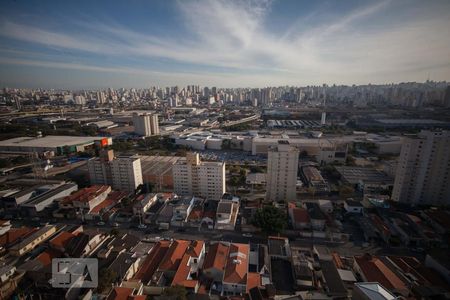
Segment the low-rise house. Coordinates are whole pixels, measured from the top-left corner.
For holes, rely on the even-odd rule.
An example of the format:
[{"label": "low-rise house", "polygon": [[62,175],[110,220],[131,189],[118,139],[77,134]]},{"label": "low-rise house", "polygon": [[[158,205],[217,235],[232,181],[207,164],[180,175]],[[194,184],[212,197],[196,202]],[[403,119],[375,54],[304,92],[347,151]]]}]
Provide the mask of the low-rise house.
[{"label": "low-rise house", "polygon": [[191,243],[190,241],[182,240],[174,240],[171,244],[164,257],[161,261],[155,274],[151,282],[155,285],[165,286],[169,285],[172,281],[184,255]]},{"label": "low-rise house", "polygon": [[83,232],[80,233],[70,240],[65,248],[67,254],[71,257],[76,257],[74,258],[82,257],[86,257],[90,255],[93,251],[105,241],[106,237],[103,233],[99,233],[89,234]]},{"label": "low-rise house", "polygon": [[105,217],[104,218],[104,214],[108,212],[115,206],[123,199],[127,196],[127,192],[113,191],[112,192],[108,194],[106,198],[88,212],[85,214],[83,216],[85,220],[101,220],[108,221],[109,218]]},{"label": "low-rise house", "polygon": [[9,249],[10,254],[14,256],[21,256],[31,251],[46,240],[56,232],[56,227],[51,225],[47,225],[34,232],[30,235],[21,241],[14,245]]},{"label": "low-rise house", "polygon": [[205,259],[203,266],[203,274],[209,279],[213,280],[213,285],[216,290],[221,290],[221,282],[223,278],[226,263],[229,250],[229,244],[224,242],[215,242],[210,245],[207,253]]},{"label": "low-rise house", "polygon": [[353,267],[355,272],[360,276],[363,281],[368,282],[378,282],[389,290],[393,293],[397,295],[408,296],[410,291],[406,281],[394,272],[389,266],[384,259],[376,256],[372,256],[368,254],[360,256],[354,256],[354,262]]},{"label": "low-rise house", "polygon": [[344,284],[334,263],[332,260],[320,260],[321,273],[323,280],[325,284],[325,288],[327,295],[337,298],[346,298],[348,295],[347,289]]},{"label": "low-rise house", "polygon": [[184,222],[186,222],[187,218],[191,212],[192,209],[196,200],[196,198],[191,196],[186,196],[182,197],[177,199],[179,200],[174,201],[173,206],[173,213],[171,221],[171,225],[174,226],[182,226]]},{"label": "low-rise house", "polygon": [[222,295],[227,296],[240,295],[244,295],[247,291],[248,267],[249,245],[243,244],[232,243],[229,248],[226,265],[225,264],[224,276],[222,282]]},{"label": "low-rise house", "polygon": [[5,265],[1,267],[0,268],[0,283],[4,284],[3,283],[9,280],[10,277],[13,276],[16,270],[16,267],[13,265]]},{"label": "low-rise house", "polygon": [[312,229],[315,230],[321,231],[325,229],[326,220],[326,216],[325,215],[320,208],[321,207],[317,204],[319,203],[306,202],[305,204],[311,223]]},{"label": "low-rise house", "polygon": [[394,294],[377,282],[359,282],[354,284],[354,287],[352,293],[352,299],[357,300],[394,300],[399,299]]},{"label": "low-rise house", "polygon": [[24,239],[29,236],[33,233],[38,230],[38,228],[22,227],[18,228],[12,228],[4,234],[0,236],[0,252],[4,252],[8,248],[12,246],[16,243]]},{"label": "low-rise house", "polygon": [[288,210],[290,220],[292,225],[294,229],[299,230],[307,229],[311,228],[311,222],[307,210],[303,208],[291,207],[289,207]]},{"label": "low-rise house", "polygon": [[73,207],[86,213],[90,211],[96,206],[106,199],[108,195],[111,191],[111,187],[104,185],[94,185],[83,189],[69,196],[65,200],[68,202],[72,202]]},{"label": "low-rise house", "polygon": [[233,201],[225,200],[221,200],[218,204],[216,215],[215,229],[222,230],[234,230],[239,210],[239,204]]},{"label": "low-rise house", "polygon": [[309,248],[291,247],[292,257],[292,261],[295,279],[295,283],[297,288],[302,289],[313,289],[314,285],[314,277],[313,260],[311,252]]},{"label": "low-rise house", "polygon": [[198,292],[200,284],[199,279],[199,273],[200,269],[203,264],[204,257],[205,251],[205,243],[202,241],[192,241],[185,253],[176,272],[172,281],[171,286],[177,286],[177,285],[185,287],[187,291]]},{"label": "low-rise house", "polygon": [[308,186],[313,188],[317,191],[324,192],[329,190],[329,188],[328,184],[324,179],[318,169],[312,166],[303,166],[301,169],[304,178],[306,183]]},{"label": "low-rise house", "polygon": [[275,257],[285,259],[289,259],[291,256],[291,252],[288,238],[282,237],[270,236],[268,239],[268,253],[271,257]]},{"label": "low-rise house", "polygon": [[347,199],[344,203],[344,208],[346,211],[348,213],[363,214],[364,210],[364,208],[361,202],[353,200]]},{"label": "low-rise house", "polygon": [[146,296],[142,294],[142,289],[138,289],[126,287],[115,287],[113,288],[108,296],[107,300],[145,300]]},{"label": "low-rise house", "polygon": [[66,250],[66,248],[70,241],[72,239],[77,236],[74,233],[66,231],[61,231],[61,232],[57,234],[54,238],[52,238],[49,242],[50,247],[57,250],[62,252],[63,254]]},{"label": "low-rise house", "polygon": [[140,195],[134,202],[133,208],[133,212],[134,216],[143,217],[146,213],[158,200],[157,194],[153,193],[149,193],[151,194]]},{"label": "low-rise house", "polygon": [[113,271],[117,275],[120,282],[124,280],[128,280],[133,277],[136,273],[140,262],[140,258],[134,257],[133,253],[125,252],[120,252],[117,256],[108,268],[108,269]]},{"label": "low-rise house", "polygon": [[0,236],[8,232],[11,228],[11,222],[8,220],[0,220]]}]

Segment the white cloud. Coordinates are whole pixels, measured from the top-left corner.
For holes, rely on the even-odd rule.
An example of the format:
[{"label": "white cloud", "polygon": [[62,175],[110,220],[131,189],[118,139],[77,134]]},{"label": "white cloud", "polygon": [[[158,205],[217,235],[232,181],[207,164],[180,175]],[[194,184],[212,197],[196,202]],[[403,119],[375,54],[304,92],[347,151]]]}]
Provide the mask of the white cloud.
[{"label": "white cloud", "polygon": [[[216,85],[248,86],[253,85],[332,83],[357,83],[412,80],[424,80],[424,72],[431,73],[438,79],[450,80],[450,12],[438,11],[424,18],[414,12],[409,20],[396,22],[390,27],[380,25],[370,30],[361,25],[369,19],[383,13],[391,7],[392,1],[386,0],[352,10],[347,14],[312,28],[302,28],[302,23],[294,21],[292,26],[278,36],[266,29],[264,21],[271,16],[271,1],[256,1],[195,0],[176,2],[183,18],[182,25],[189,35],[184,37],[172,38],[152,35],[150,28],[148,33],[132,31],[120,25],[95,22],[89,23],[76,35],[48,29],[38,28],[12,22],[4,22],[0,28],[0,34],[7,37],[60,49],[67,49],[106,55],[117,59],[119,66],[121,56],[134,57],[138,59],[161,58],[189,64],[217,68],[222,71],[205,73],[193,71],[189,76],[203,84],[217,79]],[[77,64],[87,71],[113,72],[118,70],[105,67],[90,67],[86,64]],[[73,69],[74,66],[55,61],[52,67]],[[134,69],[119,67],[120,72],[125,73]],[[176,77],[177,72],[163,72]],[[317,11],[311,14],[319,17],[321,12]],[[45,62],[47,67],[51,67],[50,62]],[[156,72],[143,73],[148,76]]]}]

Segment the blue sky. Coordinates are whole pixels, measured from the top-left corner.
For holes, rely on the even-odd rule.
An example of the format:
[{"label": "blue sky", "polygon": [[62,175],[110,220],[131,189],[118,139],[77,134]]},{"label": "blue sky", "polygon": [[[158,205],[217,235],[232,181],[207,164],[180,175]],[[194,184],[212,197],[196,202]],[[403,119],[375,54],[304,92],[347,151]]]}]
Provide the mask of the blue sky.
[{"label": "blue sky", "polygon": [[356,84],[435,80],[450,80],[450,0],[382,0],[378,1],[350,0],[331,1],[269,0],[185,0],[75,1],[3,0],[0,4],[2,13],[0,17],[0,86],[21,87],[74,88],[137,87],[195,84],[224,87],[257,87],[281,85],[342,84]]}]

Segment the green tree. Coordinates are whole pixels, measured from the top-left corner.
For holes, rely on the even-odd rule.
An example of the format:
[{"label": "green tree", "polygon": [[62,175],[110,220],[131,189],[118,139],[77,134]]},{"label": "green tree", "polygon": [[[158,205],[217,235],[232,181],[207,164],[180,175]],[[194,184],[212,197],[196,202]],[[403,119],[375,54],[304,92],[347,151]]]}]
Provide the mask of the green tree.
[{"label": "green tree", "polygon": [[260,228],[264,233],[269,234],[276,234],[281,232],[285,228],[286,224],[287,217],[283,211],[273,206],[265,206],[261,209],[258,209],[253,218],[252,224]]},{"label": "green tree", "polygon": [[164,289],[162,296],[170,297],[170,299],[182,300],[186,300],[187,298],[187,291],[184,286],[176,285]]}]

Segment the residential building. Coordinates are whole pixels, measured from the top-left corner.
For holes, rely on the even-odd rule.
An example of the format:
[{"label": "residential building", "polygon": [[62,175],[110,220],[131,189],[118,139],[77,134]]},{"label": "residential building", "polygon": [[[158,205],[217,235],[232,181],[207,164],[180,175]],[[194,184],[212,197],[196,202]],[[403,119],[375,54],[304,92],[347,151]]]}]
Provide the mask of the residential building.
[{"label": "residential building", "polygon": [[359,282],[354,284],[352,295],[352,299],[357,300],[393,300],[397,299],[397,297],[377,282]]},{"label": "residential building", "polygon": [[216,215],[216,220],[215,229],[224,230],[234,230],[239,210],[239,203],[227,200],[221,200],[218,204]]},{"label": "residential building", "polygon": [[201,162],[198,153],[188,153],[185,160],[180,160],[174,164],[173,169],[174,190],[176,194],[180,195],[201,197],[207,199],[219,201],[226,190],[225,179],[225,162]]},{"label": "residential building", "polygon": [[100,157],[91,159],[88,162],[88,167],[91,184],[104,184],[111,185],[114,190],[134,192],[137,187],[143,183],[141,163],[139,156],[135,155],[131,156],[124,155],[122,156],[114,157],[113,150],[109,150],[101,153]]},{"label": "residential building", "polygon": [[296,201],[296,190],[298,166],[299,153],[298,149],[289,145],[289,142],[285,141],[279,141],[278,145],[269,149],[268,154],[267,184],[266,195],[267,200],[279,202],[286,201]]},{"label": "residential building", "polygon": [[301,168],[301,169],[303,177],[308,186],[314,189],[315,191],[320,192],[325,192],[329,190],[328,184],[327,183],[322,176],[319,170],[316,168],[312,166],[305,166]]},{"label": "residential building", "polygon": [[422,131],[418,134],[404,139],[396,174],[392,197],[394,201],[402,202],[412,205],[450,205],[450,174],[450,131],[442,130],[444,131]]},{"label": "residential building", "polygon": [[227,262],[225,266],[224,275],[222,282],[222,295],[244,295],[247,290],[248,264],[249,250],[249,245],[243,244],[232,243],[229,248],[229,251],[227,257]]},{"label": "residential building", "polygon": [[203,272],[205,276],[211,279],[215,282],[221,283],[224,273],[226,263],[229,250],[229,244],[225,242],[215,242],[210,245],[207,253],[205,259],[203,266]]},{"label": "residential building", "polygon": [[156,114],[151,114],[145,113],[141,114],[137,113],[133,113],[133,124],[135,129],[135,133],[142,136],[147,136],[158,135],[159,133],[158,115]]},{"label": "residential building", "polygon": [[142,195],[137,198],[134,205],[133,206],[133,213],[136,217],[137,216],[143,217],[150,207],[156,203],[158,199],[157,194],[153,193],[149,193],[151,194]]},{"label": "residential building", "polygon": [[31,251],[46,240],[56,232],[56,227],[51,225],[46,225],[33,233],[18,243],[13,246],[9,249],[10,254],[14,256],[21,256]]}]

